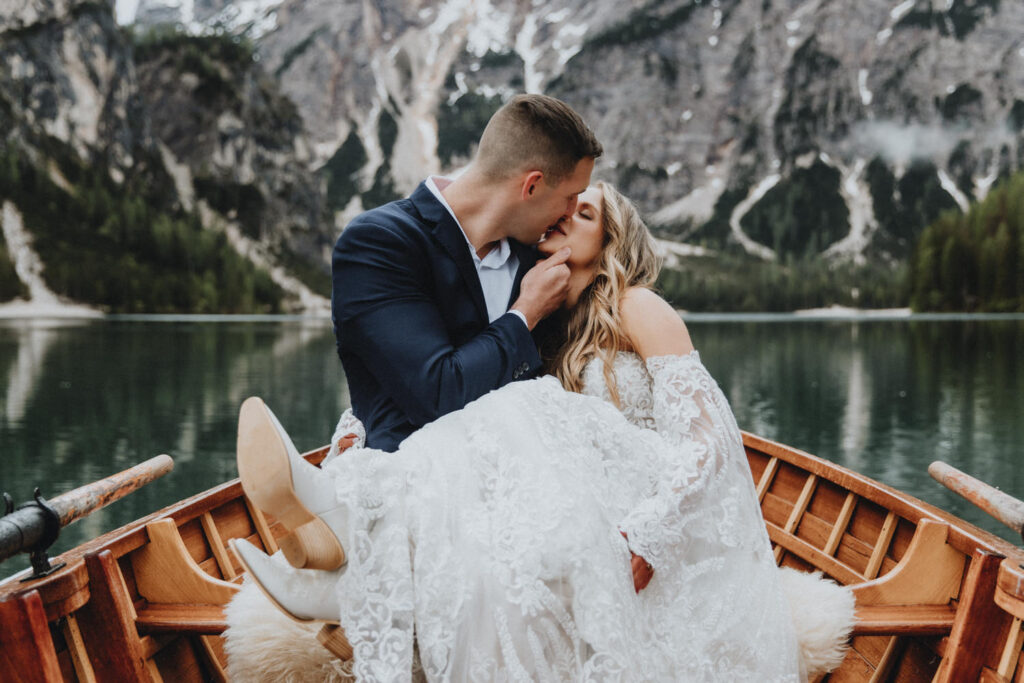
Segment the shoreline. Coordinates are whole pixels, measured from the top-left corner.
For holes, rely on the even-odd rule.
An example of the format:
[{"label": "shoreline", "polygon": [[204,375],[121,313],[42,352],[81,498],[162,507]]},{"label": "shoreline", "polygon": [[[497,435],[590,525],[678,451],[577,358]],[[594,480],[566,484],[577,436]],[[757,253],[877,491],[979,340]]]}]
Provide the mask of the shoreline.
[{"label": "shoreline", "polygon": [[[206,314],[184,313],[158,314],[110,314],[85,305],[54,302],[36,302],[17,300],[0,304],[0,322],[57,320],[68,321],[208,322],[331,322],[330,311],[318,312],[273,314]],[[913,313],[909,308],[861,309],[835,305],[828,307],[781,312],[702,312],[676,309],[685,321],[708,322],[839,321],[959,320],[1024,320],[1024,313]]]}]

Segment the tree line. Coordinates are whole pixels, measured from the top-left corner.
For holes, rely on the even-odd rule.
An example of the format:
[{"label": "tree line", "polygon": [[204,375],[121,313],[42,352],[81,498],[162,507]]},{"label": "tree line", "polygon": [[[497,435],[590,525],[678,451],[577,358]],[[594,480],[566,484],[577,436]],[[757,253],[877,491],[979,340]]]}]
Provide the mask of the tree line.
[{"label": "tree line", "polygon": [[[0,146],[0,199],[12,201],[22,214],[44,268],[43,278],[53,291],[72,300],[94,305],[115,313],[144,312],[239,313],[280,311],[284,293],[265,271],[257,268],[233,249],[222,231],[204,229],[197,215],[167,206],[167,199],[146,188],[162,186],[151,178],[131,178],[119,185],[112,180],[106,163],[80,164],[69,152],[44,171],[21,150],[9,144]],[[10,255],[0,254],[0,299],[7,300],[25,294],[9,279]],[[50,174],[62,176],[59,185]]]},{"label": "tree line", "polygon": [[944,211],[911,242],[910,256],[905,264],[878,258],[864,265],[828,261],[817,254],[784,254],[780,262],[766,262],[735,251],[724,250],[713,256],[686,259],[679,268],[664,268],[657,284],[665,296],[680,309],[700,311],[778,312],[837,305],[861,308],[909,308],[917,312],[1024,312],[1024,170],[1004,180],[964,214],[954,209]]},{"label": "tree line", "polygon": [[972,205],[966,214],[951,211],[942,214],[937,221],[924,230],[919,238],[910,263],[910,307],[919,311],[1024,312],[1024,172],[1019,172],[992,190],[983,200]]}]

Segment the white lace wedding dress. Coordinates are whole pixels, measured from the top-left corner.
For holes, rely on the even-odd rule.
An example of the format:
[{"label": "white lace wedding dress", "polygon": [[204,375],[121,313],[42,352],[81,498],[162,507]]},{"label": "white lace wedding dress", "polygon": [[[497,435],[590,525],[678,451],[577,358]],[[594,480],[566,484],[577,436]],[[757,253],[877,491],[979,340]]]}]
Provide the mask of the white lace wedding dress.
[{"label": "white lace wedding dress", "polygon": [[[354,649],[353,673],[362,681],[399,681],[411,678],[414,637],[425,676],[437,681],[798,681],[801,677],[791,615],[782,593],[736,423],[724,396],[695,353],[642,360],[633,353],[618,353],[614,367],[623,412],[611,405],[599,359],[586,368],[586,396],[565,391],[554,377],[512,383],[419,430],[391,454],[361,447],[347,451],[323,467],[351,509],[348,564],[337,585],[342,624]],[[633,591],[629,547],[654,565],[654,578],[639,595]]]}]

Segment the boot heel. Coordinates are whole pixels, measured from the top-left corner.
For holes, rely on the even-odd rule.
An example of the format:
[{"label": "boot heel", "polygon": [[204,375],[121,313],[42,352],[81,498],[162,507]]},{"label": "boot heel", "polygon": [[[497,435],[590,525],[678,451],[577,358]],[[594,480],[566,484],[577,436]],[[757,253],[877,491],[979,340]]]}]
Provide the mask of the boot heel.
[{"label": "boot heel", "polygon": [[[256,507],[274,518],[289,531],[278,543],[289,563],[296,568],[331,570],[340,568],[345,563],[345,553],[341,543],[326,522],[305,505],[296,492],[291,459],[300,458],[267,406],[258,397],[252,397],[243,402],[240,412],[237,448],[237,464],[243,491]],[[298,465],[313,469],[311,465],[301,461]]]},{"label": "boot heel", "polygon": [[321,519],[314,517],[312,520],[295,528],[292,532],[281,538],[277,542],[285,557],[292,566],[299,568],[325,570],[339,569],[346,561],[345,551],[332,531]]}]

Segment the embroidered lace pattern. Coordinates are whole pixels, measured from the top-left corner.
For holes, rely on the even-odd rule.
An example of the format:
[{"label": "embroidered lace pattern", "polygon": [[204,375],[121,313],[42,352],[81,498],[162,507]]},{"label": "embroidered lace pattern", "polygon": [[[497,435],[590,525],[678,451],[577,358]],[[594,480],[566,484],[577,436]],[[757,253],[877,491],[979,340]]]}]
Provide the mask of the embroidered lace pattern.
[{"label": "embroidered lace pattern", "polygon": [[[349,562],[337,585],[342,623],[355,650],[354,675],[364,681],[411,680],[414,632],[425,677],[430,680],[451,681],[797,681],[799,676],[790,615],[782,596],[738,432],[724,397],[695,354],[641,360],[633,354],[618,354],[615,363],[623,412],[608,403],[601,367],[587,367],[586,395],[565,392],[552,377],[510,384],[419,430],[391,454],[363,448],[344,453],[325,466],[340,501],[350,507]],[[630,547],[656,566],[655,578],[641,594],[634,594],[629,566]]]}]

